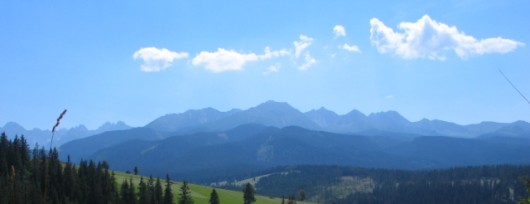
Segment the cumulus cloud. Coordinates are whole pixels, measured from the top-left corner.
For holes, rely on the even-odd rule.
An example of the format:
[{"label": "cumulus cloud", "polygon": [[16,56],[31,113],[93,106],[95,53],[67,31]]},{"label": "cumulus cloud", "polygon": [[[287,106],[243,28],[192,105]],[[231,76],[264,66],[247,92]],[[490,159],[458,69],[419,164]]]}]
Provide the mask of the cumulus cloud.
[{"label": "cumulus cloud", "polygon": [[305,35],[300,35],[299,37],[299,41],[295,41],[293,42],[295,49],[295,56],[296,58],[300,57],[300,56],[304,50],[310,46],[313,43],[314,39],[309,37]]},{"label": "cumulus cloud", "polygon": [[524,44],[514,40],[498,37],[478,40],[474,37],[466,34],[460,31],[454,26],[449,26],[443,23],[437,22],[426,15],[415,22],[402,22],[397,26],[402,32],[395,31],[376,18],[371,18],[370,23],[371,27],[370,32],[370,40],[376,47],[380,53],[391,53],[406,59],[427,58],[433,60],[446,60],[445,52],[449,51],[453,51],[461,58],[465,59],[472,56],[493,53],[507,53]]},{"label": "cumulus cloud", "polygon": [[340,48],[350,52],[360,52],[360,48],[356,45],[350,45],[346,43],[344,44],[340,47]]},{"label": "cumulus cloud", "polygon": [[188,53],[184,52],[174,52],[169,50],[165,48],[148,47],[142,48],[137,51],[133,54],[133,59],[140,59],[144,61],[141,65],[141,70],[145,72],[157,72],[162,71],[166,69],[171,66],[174,60],[183,59],[188,57]]},{"label": "cumulus cloud", "polygon": [[333,34],[334,32],[335,37],[345,37],[346,35],[346,31],[344,26],[340,25],[335,25],[333,29]]},{"label": "cumulus cloud", "polygon": [[268,47],[266,47],[263,55],[259,55],[252,53],[242,53],[232,50],[228,50],[221,48],[214,52],[203,51],[193,58],[192,64],[196,66],[202,66],[206,69],[210,71],[215,73],[219,73],[229,71],[238,71],[244,69],[245,64],[256,61],[269,59],[289,55],[290,53],[286,50],[281,50],[273,51]]}]

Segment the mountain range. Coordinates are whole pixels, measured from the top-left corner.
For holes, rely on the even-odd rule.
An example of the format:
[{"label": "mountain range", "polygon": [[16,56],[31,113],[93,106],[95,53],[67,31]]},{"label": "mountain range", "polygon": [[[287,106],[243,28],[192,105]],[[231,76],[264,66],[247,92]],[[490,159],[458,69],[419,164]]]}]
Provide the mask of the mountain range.
[{"label": "mountain range", "polygon": [[445,136],[470,138],[484,135],[502,133],[517,137],[523,137],[530,136],[530,124],[523,121],[518,121],[511,123],[484,122],[477,124],[465,125],[439,120],[429,120],[425,119],[415,122],[411,122],[395,111],[378,112],[366,115],[355,109],[344,115],[339,115],[332,111],[322,108],[304,113],[283,102],[268,101],[255,107],[245,110],[234,109],[226,112],[222,112],[212,108],[208,108],[197,110],[191,110],[178,114],[169,114],[156,119],[144,127],[158,131],[172,134],[179,133],[188,133],[200,131],[217,131],[228,130],[243,124],[252,123],[275,127],[297,126],[312,130],[319,130],[338,133],[356,134],[358,133],[371,134],[375,132],[384,132],[401,133],[430,136]]},{"label": "mountain range", "polygon": [[109,131],[65,143],[59,148],[62,156],[69,155],[72,160],[88,159],[107,160],[117,169],[126,171],[138,166],[144,173],[163,176],[167,173],[175,177],[198,181],[210,181],[238,177],[280,165],[321,164],[406,169],[444,168],[456,166],[491,164],[529,164],[530,159],[522,155],[530,155],[530,124],[523,121],[508,123],[485,122],[471,125],[461,125],[439,120],[422,120],[412,123],[395,111],[382,112],[365,115],[358,111],[354,110],[344,115],[339,115],[324,108],[303,113],[285,103],[269,101],[247,110],[235,109],[223,112],[210,108],[191,110],[178,114],[169,114],[156,119],[143,127]]}]

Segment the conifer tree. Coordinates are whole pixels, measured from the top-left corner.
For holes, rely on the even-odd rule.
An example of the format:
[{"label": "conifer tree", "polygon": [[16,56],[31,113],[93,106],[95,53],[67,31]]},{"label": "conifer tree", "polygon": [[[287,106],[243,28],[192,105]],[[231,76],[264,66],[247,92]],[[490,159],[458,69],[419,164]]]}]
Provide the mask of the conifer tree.
[{"label": "conifer tree", "polygon": [[247,183],[243,191],[244,193],[244,204],[250,204],[256,201],[255,196],[255,191],[253,187],[250,183]]},{"label": "conifer tree", "polygon": [[192,204],[194,203],[192,198],[191,196],[191,192],[186,181],[184,181],[180,189],[181,192],[180,193],[179,204]]},{"label": "conifer tree", "polygon": [[154,202],[151,203],[155,204],[159,204],[163,202],[163,191],[160,179],[157,177],[156,183],[153,190],[153,194]]},{"label": "conifer tree", "polygon": [[220,202],[219,197],[215,189],[213,189],[210,195],[209,203],[212,204],[219,204]]},{"label": "conifer tree", "polygon": [[144,204],[150,202],[150,197],[149,199],[147,185],[144,183],[143,178],[142,176],[138,185],[138,199],[139,203]]},{"label": "conifer tree", "polygon": [[131,204],[136,204],[138,200],[137,201],[137,197],[135,193],[135,186],[132,180],[132,178],[131,176],[129,184],[130,186],[128,195],[130,196],[129,201],[128,203]]},{"label": "conifer tree", "polygon": [[171,188],[171,184],[169,175],[166,175],[166,185],[164,195],[164,204],[173,204],[173,196]]}]

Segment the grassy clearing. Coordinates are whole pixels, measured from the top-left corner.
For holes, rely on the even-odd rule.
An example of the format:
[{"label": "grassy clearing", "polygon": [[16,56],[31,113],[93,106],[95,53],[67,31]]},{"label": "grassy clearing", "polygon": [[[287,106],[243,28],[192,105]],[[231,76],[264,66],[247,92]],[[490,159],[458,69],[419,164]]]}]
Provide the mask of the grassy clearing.
[{"label": "grassy clearing", "polygon": [[[208,204],[210,194],[213,188],[208,186],[204,186],[192,184],[188,184],[192,192],[192,196],[195,204]],[[221,189],[216,189],[220,199],[221,203],[234,204],[243,203],[243,191],[236,191]],[[125,179],[129,180],[131,177],[133,181],[137,188],[142,176],[138,175],[128,174],[120,172],[115,172],[115,177],[119,186]],[[256,204],[281,204],[281,198],[273,198],[265,196],[256,195]],[[177,202],[179,197],[179,189],[183,183],[181,182],[172,181],[172,186],[171,186],[174,197],[174,201]],[[164,189],[165,187],[165,178],[160,178]],[[143,176],[144,181],[146,181],[150,178]],[[300,204],[305,204],[310,202],[296,202]]]}]

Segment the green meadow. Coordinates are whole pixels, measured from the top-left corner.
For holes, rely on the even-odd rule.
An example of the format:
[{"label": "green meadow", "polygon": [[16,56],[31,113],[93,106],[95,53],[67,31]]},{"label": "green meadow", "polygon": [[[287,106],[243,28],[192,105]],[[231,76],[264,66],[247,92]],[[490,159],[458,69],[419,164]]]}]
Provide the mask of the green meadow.
[{"label": "green meadow", "polygon": [[[192,191],[192,196],[195,204],[208,204],[209,198],[213,188],[212,187],[192,184],[189,183],[190,190]],[[243,191],[237,191],[221,189],[216,189],[220,199],[221,203],[232,204],[243,203]],[[149,177],[138,175],[131,174],[127,174],[122,172],[115,172],[115,178],[119,186],[124,180],[128,180],[132,178],[132,180],[137,188],[139,183],[142,176],[144,181],[148,181]],[[255,197],[256,197],[256,204],[280,204],[282,199],[265,196],[258,195],[259,193],[258,191]],[[174,199],[174,204],[178,202],[179,195],[182,182],[173,181],[171,186]],[[165,185],[165,178],[160,178],[163,186]],[[302,204],[311,203],[309,202],[303,202],[297,201],[297,203]],[[285,201],[287,204],[287,199]]]}]

